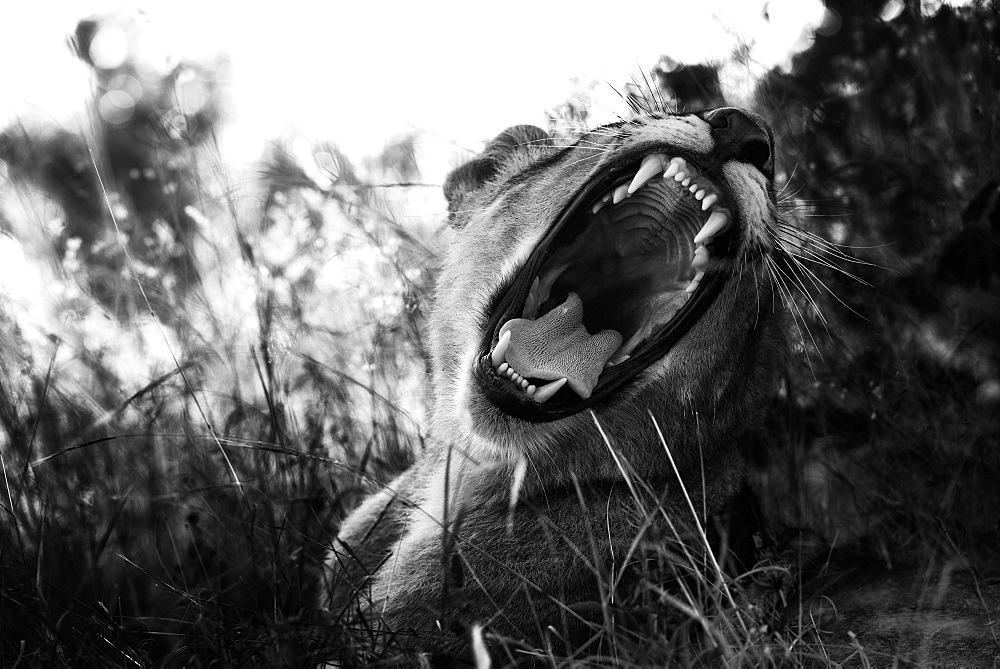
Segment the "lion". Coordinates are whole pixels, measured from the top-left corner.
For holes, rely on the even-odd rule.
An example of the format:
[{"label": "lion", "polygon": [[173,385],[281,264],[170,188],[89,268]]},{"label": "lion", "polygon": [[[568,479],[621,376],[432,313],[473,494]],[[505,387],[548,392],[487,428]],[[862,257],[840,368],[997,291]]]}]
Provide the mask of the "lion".
[{"label": "lion", "polygon": [[[454,236],[447,248],[428,325],[434,395],[429,446],[412,467],[366,500],[342,523],[327,560],[328,609],[338,620],[355,619],[402,648],[466,647],[470,640],[514,638],[537,648],[575,648],[635,583],[635,542],[670,531],[696,540],[740,486],[743,465],[739,439],[772,396],[788,345],[774,263],[780,260],[773,135],[763,118],[732,107],[695,113],[655,113],[589,130],[562,144],[535,126],[511,126],[488,143],[483,153],[454,170],[443,184]],[[656,501],[654,513],[638,502],[643,494]]]}]

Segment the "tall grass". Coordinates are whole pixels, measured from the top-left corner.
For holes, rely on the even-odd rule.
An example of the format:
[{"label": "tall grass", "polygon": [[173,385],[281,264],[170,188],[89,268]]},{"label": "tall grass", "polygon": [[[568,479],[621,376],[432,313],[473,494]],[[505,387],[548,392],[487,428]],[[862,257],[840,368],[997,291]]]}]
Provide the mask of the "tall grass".
[{"label": "tall grass", "polygon": [[[304,169],[277,144],[259,172],[235,176],[218,167],[225,162],[210,141],[155,146],[124,171],[108,168],[114,127],[79,136],[38,128],[9,130],[3,140],[10,177],[0,188],[6,268],[0,302],[0,455],[4,474],[0,548],[0,651],[4,666],[301,665],[317,658],[339,632],[315,618],[316,569],[338,521],[367,488],[403,469],[422,448],[426,357],[418,335],[435,257],[425,244],[436,232],[418,221],[402,230],[379,193],[367,187],[333,146],[316,147],[317,161]],[[31,168],[37,156],[74,166],[78,185],[104,204],[102,210],[66,211],[68,183],[47,181]],[[164,206],[149,205],[152,190]]]}]

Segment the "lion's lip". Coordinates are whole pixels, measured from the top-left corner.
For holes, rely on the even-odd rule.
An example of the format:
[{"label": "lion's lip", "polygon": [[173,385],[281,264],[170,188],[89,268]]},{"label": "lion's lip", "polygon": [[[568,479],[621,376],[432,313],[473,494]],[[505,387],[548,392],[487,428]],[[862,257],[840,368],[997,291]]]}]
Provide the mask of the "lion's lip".
[{"label": "lion's lip", "polygon": [[[722,191],[694,165],[682,158],[652,152],[627,170],[586,185],[539,246],[493,311],[482,372],[493,379],[488,385],[502,409],[528,400],[536,405],[551,401],[566,408],[595,398],[603,388],[621,385],[612,381],[629,378],[666,352],[654,344],[666,342],[664,331],[679,332],[679,321],[693,322],[717,290],[706,290],[709,278],[727,258],[732,218]],[[501,345],[500,338],[511,319],[539,320],[575,292],[581,296],[587,333],[611,330],[621,334],[622,346],[586,364],[601,366],[593,372],[594,384],[567,383],[550,367],[539,379],[521,372],[508,360],[509,347],[520,345],[509,338]]]}]

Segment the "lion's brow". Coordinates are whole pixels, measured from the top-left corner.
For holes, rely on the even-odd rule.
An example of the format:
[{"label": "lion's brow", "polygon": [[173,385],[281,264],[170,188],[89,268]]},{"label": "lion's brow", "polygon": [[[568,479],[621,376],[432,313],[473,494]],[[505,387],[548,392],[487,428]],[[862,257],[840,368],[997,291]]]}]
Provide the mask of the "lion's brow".
[{"label": "lion's brow", "polygon": [[[541,158],[520,172],[510,177],[506,184],[509,186],[514,186],[529,181],[538,176],[538,174],[561,162],[578,148],[582,140],[582,137],[572,144],[561,148],[553,153]],[[621,124],[611,124],[600,127],[605,128],[616,126]]]}]

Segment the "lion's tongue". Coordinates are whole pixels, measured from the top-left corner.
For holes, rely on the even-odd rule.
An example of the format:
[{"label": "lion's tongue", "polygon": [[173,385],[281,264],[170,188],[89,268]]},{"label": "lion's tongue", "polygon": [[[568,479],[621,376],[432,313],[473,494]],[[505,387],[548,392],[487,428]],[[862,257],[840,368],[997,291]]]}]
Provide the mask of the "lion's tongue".
[{"label": "lion's tongue", "polygon": [[500,336],[506,331],[512,332],[506,355],[507,363],[522,377],[550,380],[567,379],[568,386],[583,399],[589,398],[606,363],[622,344],[623,338],[619,332],[609,329],[590,336],[582,323],[583,303],[577,294],[569,293],[564,303],[536,320],[512,319],[502,326]]}]

